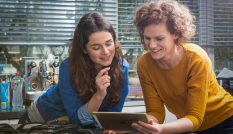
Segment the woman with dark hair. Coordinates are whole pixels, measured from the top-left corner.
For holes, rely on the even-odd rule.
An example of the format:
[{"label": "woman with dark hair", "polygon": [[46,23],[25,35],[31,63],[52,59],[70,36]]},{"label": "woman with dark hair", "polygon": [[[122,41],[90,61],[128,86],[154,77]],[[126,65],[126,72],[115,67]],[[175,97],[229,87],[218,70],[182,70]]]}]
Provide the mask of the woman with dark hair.
[{"label": "woman with dark hair", "polygon": [[[137,70],[143,92],[147,115],[150,120],[149,123],[138,122],[131,125],[141,133],[165,134],[170,133],[175,133],[194,132],[202,134],[233,134],[233,96],[227,92],[218,84],[212,65],[211,61],[206,52],[199,46],[188,42],[194,35],[196,26],[194,24],[195,18],[186,6],[181,4],[174,0],[158,0],[145,3],[138,9],[135,16],[134,23],[139,33],[141,41],[147,51],[137,60]],[[168,123],[164,123],[165,115],[165,105],[168,110],[176,116],[178,120]]]},{"label": "woman with dark hair", "polygon": [[96,12],[86,14],[82,17],[75,30],[73,39],[70,48],[69,57],[61,63],[59,71],[59,81],[57,85],[47,90],[47,92],[42,95],[36,100],[35,100],[22,116],[18,123],[24,123],[25,121],[36,122],[49,122],[59,120],[66,120],[71,122],[71,123],[80,125],[81,127],[92,124],[97,125],[92,115],[92,112],[97,111],[102,111],[119,112],[122,110],[125,99],[128,93],[128,71],[129,65],[123,57],[114,29],[110,23],[100,14]]}]

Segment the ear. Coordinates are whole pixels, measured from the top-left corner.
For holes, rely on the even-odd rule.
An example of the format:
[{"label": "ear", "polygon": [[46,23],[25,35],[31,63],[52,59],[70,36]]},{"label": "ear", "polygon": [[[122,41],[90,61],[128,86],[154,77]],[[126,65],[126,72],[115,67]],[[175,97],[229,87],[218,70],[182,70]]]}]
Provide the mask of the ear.
[{"label": "ear", "polygon": [[179,33],[175,33],[175,40],[179,38]]},{"label": "ear", "polygon": [[83,52],[86,54],[87,54],[87,50],[85,48]]}]

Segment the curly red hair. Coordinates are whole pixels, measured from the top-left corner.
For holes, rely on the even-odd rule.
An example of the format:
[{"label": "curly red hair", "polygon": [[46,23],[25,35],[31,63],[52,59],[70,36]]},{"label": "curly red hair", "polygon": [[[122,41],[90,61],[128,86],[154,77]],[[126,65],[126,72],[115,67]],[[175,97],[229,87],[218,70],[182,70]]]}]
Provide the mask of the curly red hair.
[{"label": "curly red hair", "polygon": [[173,0],[161,0],[159,1],[153,1],[145,3],[139,7],[139,8],[136,12],[135,18],[134,19],[134,23],[139,33],[140,38],[141,42],[144,46],[145,49],[147,49],[145,44],[144,41],[144,28],[149,25],[153,23],[158,24],[164,22],[166,23],[168,29],[171,34],[178,34],[179,38],[174,42],[177,44],[185,43],[193,37],[195,33],[196,27],[194,24],[195,18],[187,7]]}]

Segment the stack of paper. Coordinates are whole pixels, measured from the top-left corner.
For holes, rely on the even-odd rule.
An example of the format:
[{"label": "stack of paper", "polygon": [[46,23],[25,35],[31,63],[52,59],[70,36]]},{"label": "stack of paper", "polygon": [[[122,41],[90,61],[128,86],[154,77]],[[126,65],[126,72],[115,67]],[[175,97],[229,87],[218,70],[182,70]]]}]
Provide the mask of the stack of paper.
[{"label": "stack of paper", "polygon": [[224,67],[222,71],[217,75],[217,78],[233,78],[233,71],[230,70]]}]

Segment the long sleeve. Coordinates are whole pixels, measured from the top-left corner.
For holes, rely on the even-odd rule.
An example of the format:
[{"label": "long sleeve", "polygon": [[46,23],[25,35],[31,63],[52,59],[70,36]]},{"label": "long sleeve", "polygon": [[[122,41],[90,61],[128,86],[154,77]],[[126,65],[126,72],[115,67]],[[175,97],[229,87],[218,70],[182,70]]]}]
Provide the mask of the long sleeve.
[{"label": "long sleeve", "polygon": [[219,86],[212,68],[212,64],[206,52],[200,47],[194,44],[187,43],[183,45],[185,50],[184,56],[178,64],[173,67],[169,69],[164,69],[160,68],[151,56],[148,51],[142,55],[139,59],[137,63],[137,69],[139,77],[143,92],[147,113],[152,115],[156,117],[159,121],[159,123],[163,123],[164,117],[164,109],[163,105],[165,105],[169,111],[175,115],[178,119],[183,118],[187,118],[192,121],[194,127],[193,131],[201,131],[207,129],[216,125],[233,115],[233,97],[221,87]]},{"label": "long sleeve", "polygon": [[88,103],[87,103],[83,105],[82,105],[79,109],[77,113],[78,114],[78,118],[79,118],[81,124],[84,126],[94,123],[95,126],[98,127],[98,125],[93,118],[89,113],[87,109],[87,107]]},{"label": "long sleeve", "polygon": [[69,70],[67,63],[62,62],[60,66],[59,76],[59,80],[58,84],[61,97],[62,101],[63,104],[67,114],[68,115],[70,120],[72,124],[77,124],[81,126],[82,127],[83,125],[81,123],[77,113],[78,109],[82,106],[82,101],[79,99],[77,99],[78,94],[75,91],[76,88],[72,88],[70,84],[70,75],[68,70]]},{"label": "long sleeve", "polygon": [[148,74],[150,71],[151,70],[147,70],[147,68],[143,65],[146,65],[139,59],[137,63],[137,71],[142,89],[144,98],[145,105],[147,114],[149,115],[153,115],[159,122],[161,124],[164,122],[165,118],[165,111],[163,102],[158,93],[156,90],[156,88],[153,83],[151,79],[148,77],[146,77],[150,75]]},{"label": "long sleeve", "polygon": [[[124,87],[121,91],[121,98],[118,105],[114,107],[110,107],[105,111],[112,112],[121,112],[127,95],[128,95],[129,88],[128,83],[128,66],[124,67],[123,66],[123,71],[125,74],[124,79],[125,77],[124,84],[123,82]],[[94,124],[97,128],[98,125],[92,117],[87,110],[87,107],[88,103],[85,103],[87,104],[81,106],[79,109],[77,115],[78,113],[78,117],[80,121],[80,122],[83,126],[88,125],[94,123]]]},{"label": "long sleeve", "polygon": [[[79,99],[77,99],[77,95],[76,88],[73,89],[71,86],[69,81],[70,77],[69,72],[66,70],[69,70],[68,66],[64,63],[63,62],[60,66],[59,79],[59,84],[58,84],[62,101],[63,104],[71,122],[71,123],[80,125],[81,127],[95,122],[95,121],[87,111],[87,104],[82,105],[82,101]],[[124,86],[122,90],[121,91],[121,98],[119,104],[113,107],[109,107],[106,111],[110,111],[119,112],[122,110],[126,96],[127,96],[129,88],[128,86],[128,63],[125,63],[127,66],[123,66],[123,70],[125,74]]]},{"label": "long sleeve", "polygon": [[202,59],[193,59],[192,65],[189,66],[192,67],[188,70],[190,70],[188,77],[187,86],[187,99],[186,108],[187,108],[186,112],[187,112],[185,116],[182,118],[187,118],[191,120],[193,122],[194,126],[194,131],[198,129],[201,125],[203,121],[206,109],[207,102],[208,98],[208,95],[210,84],[211,69],[212,69],[211,63]]}]

